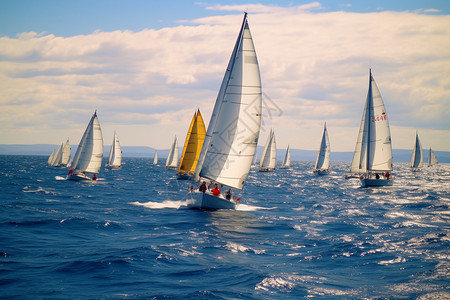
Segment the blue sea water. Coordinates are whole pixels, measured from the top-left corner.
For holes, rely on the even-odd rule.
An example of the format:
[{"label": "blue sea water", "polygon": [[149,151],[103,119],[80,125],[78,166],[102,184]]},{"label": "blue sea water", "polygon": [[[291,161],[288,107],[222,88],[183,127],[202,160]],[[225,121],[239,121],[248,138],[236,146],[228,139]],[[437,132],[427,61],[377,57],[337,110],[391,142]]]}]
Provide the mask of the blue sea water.
[{"label": "blue sea water", "polygon": [[241,203],[236,211],[199,211],[186,208],[185,196],[188,186],[174,178],[175,172],[153,165],[150,158],[125,158],[122,170],[102,169],[97,182],[82,183],[64,180],[67,169],[46,166],[47,156],[0,156],[0,297],[4,299],[297,299],[301,298],[332,299],[440,299],[450,298],[450,165],[444,164],[413,173],[405,162],[394,164],[395,183],[393,187],[360,189],[358,180],[345,180],[350,163],[333,163],[331,175],[318,177],[312,173],[313,162],[294,162],[292,168],[262,173],[253,168],[241,196]]}]

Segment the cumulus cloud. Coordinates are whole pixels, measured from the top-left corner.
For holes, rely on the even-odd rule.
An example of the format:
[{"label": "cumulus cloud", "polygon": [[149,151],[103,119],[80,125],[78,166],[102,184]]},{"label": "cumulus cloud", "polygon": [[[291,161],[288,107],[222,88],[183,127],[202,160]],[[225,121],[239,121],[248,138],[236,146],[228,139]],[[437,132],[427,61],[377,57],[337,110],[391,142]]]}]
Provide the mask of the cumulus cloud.
[{"label": "cumulus cloud", "polygon": [[15,38],[0,37],[0,87],[3,93],[0,99],[0,135],[3,143],[59,143],[68,136],[77,143],[92,112],[97,109],[106,139],[118,127],[123,145],[145,145],[166,149],[176,133],[183,140],[194,110],[199,106],[207,123],[242,20],[242,11],[247,10],[260,66],[267,108],[264,115],[264,131],[271,127],[275,129],[280,148],[290,144],[293,148],[316,149],[325,120],[327,123],[334,151],[353,151],[368,85],[368,68],[372,69],[386,104],[393,132],[394,148],[411,148],[410,142],[394,135],[418,129],[433,136],[429,144],[438,150],[449,150],[450,80],[448,73],[450,66],[450,17],[412,12],[383,12],[371,13],[321,12],[320,3],[314,2],[306,5],[286,7],[259,5],[214,5],[205,8],[230,13],[185,21],[182,25],[157,30],[97,32],[87,35],[60,37],[45,33],[24,32]]}]

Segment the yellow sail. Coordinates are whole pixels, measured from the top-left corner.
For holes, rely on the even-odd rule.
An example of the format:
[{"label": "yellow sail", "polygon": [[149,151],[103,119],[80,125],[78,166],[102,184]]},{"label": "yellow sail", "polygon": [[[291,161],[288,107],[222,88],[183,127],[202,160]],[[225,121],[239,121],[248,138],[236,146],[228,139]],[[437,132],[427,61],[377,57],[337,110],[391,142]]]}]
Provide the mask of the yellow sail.
[{"label": "yellow sail", "polygon": [[194,114],[194,115],[189,128],[184,145],[180,163],[178,173],[185,172],[194,172],[198,161],[205,137],[206,133],[206,130],[203,119],[199,110]]}]

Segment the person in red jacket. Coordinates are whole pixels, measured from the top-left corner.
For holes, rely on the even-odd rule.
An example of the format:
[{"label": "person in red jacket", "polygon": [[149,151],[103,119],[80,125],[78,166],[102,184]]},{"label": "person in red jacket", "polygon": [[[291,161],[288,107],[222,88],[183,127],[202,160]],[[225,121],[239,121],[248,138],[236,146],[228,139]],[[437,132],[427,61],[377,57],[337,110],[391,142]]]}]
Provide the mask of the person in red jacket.
[{"label": "person in red jacket", "polygon": [[220,191],[220,190],[217,185],[217,183],[212,191],[213,195],[215,196],[219,196],[221,192]]}]

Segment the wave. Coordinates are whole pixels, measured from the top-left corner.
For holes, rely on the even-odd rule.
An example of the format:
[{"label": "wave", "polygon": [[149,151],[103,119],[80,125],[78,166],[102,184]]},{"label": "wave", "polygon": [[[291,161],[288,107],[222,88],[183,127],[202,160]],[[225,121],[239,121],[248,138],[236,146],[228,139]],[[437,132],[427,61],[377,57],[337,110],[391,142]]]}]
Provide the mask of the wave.
[{"label": "wave", "polygon": [[154,202],[150,201],[145,203],[137,202],[131,202],[130,204],[138,206],[140,206],[152,209],[168,209],[166,208],[174,209],[178,209],[182,207],[187,207],[187,202],[185,201],[180,201],[166,200],[162,202]]}]

